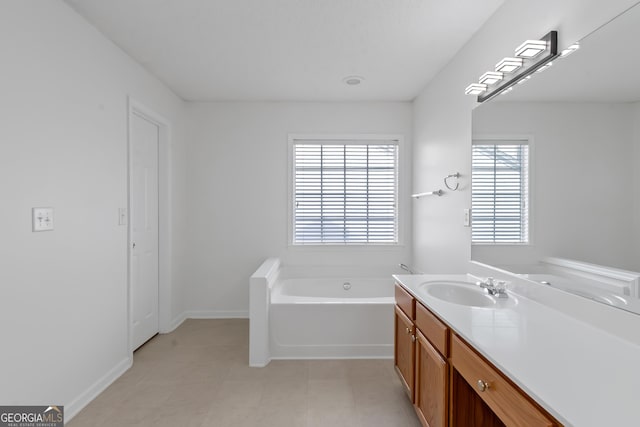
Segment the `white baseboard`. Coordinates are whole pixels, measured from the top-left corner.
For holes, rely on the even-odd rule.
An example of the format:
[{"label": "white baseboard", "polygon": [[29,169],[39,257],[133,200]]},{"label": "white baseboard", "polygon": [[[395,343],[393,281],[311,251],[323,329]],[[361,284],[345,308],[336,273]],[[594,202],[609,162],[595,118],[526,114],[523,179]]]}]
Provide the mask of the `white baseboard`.
[{"label": "white baseboard", "polygon": [[185,318],[192,319],[238,319],[236,318],[249,319],[249,314],[248,310],[229,311],[225,310],[206,310],[204,311],[186,311],[184,314]]},{"label": "white baseboard", "polygon": [[[356,356],[299,356],[301,357],[293,356],[285,356],[273,357],[268,361],[277,360],[394,360],[394,355],[366,356],[362,356],[358,355]],[[252,367],[266,367],[268,363],[264,365],[249,365]]]},{"label": "white baseboard", "polygon": [[214,310],[212,311],[186,311],[177,316],[170,324],[168,329],[159,331],[160,333],[165,334],[173,332],[176,329],[187,319],[242,319],[249,318],[249,311],[232,311]]},{"label": "white baseboard", "polygon": [[349,345],[343,345],[339,344],[331,345],[281,345],[272,342],[271,347],[271,360],[296,359],[389,359],[394,357],[394,344]]},{"label": "white baseboard", "polygon": [[174,319],[170,324],[168,328],[168,329],[158,331],[162,334],[165,334],[173,332],[176,328],[177,329],[187,318],[185,311],[175,318]]},{"label": "white baseboard", "polygon": [[168,328],[160,331],[161,334],[167,334],[172,332],[178,328],[186,319],[216,319],[249,318],[249,314],[248,311],[220,311],[216,310],[214,311],[186,311],[177,316],[170,324]]},{"label": "white baseboard", "polygon": [[70,420],[116,380],[132,366],[133,360],[130,356],[120,362],[86,390],[86,391],[76,398],[70,403],[64,406],[65,423]]}]

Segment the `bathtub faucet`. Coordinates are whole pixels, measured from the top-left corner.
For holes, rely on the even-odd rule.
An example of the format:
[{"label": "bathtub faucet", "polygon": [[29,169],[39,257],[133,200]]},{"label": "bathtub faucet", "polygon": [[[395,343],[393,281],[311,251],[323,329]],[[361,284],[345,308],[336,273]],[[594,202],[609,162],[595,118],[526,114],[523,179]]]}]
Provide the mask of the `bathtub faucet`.
[{"label": "bathtub faucet", "polygon": [[412,270],[410,267],[403,263],[400,263],[399,266],[401,269],[406,271],[410,274],[420,274],[417,272]]}]

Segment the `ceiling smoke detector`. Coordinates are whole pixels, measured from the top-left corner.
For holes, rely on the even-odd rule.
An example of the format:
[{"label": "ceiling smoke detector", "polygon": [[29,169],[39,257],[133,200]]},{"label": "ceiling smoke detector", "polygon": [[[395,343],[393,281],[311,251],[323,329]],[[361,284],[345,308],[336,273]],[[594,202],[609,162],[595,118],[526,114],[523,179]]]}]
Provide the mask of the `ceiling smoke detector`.
[{"label": "ceiling smoke detector", "polygon": [[364,78],[360,76],[348,76],[343,79],[344,83],[348,85],[353,86],[361,84],[363,82]]}]

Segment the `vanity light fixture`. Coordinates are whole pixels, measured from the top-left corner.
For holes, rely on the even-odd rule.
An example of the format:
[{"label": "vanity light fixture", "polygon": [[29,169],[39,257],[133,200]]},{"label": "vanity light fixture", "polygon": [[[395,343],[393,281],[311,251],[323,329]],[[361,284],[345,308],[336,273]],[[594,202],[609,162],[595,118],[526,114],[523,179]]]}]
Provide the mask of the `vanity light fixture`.
[{"label": "vanity light fixture", "polygon": [[485,73],[479,78],[479,83],[481,84],[490,85],[494,84],[498,82],[504,78],[504,73],[500,72],[495,72],[489,71]]},{"label": "vanity light fixture", "polygon": [[497,64],[495,68],[496,72],[511,73],[522,67],[524,62],[523,58],[512,58],[508,57],[503,59]]},{"label": "vanity light fixture", "polygon": [[486,84],[474,83],[470,85],[465,89],[465,94],[470,95],[478,95],[486,91],[488,87]]},{"label": "vanity light fixture", "polygon": [[551,61],[558,56],[557,45],[557,31],[551,31],[539,40],[527,40],[516,49],[516,57],[506,57],[496,64],[495,71],[488,71],[481,76],[478,83],[473,83],[465,89],[465,94],[478,95],[477,101],[482,103],[507,90],[531,77],[533,73],[549,66]]},{"label": "vanity light fixture", "polygon": [[546,50],[547,46],[547,41],[543,40],[527,40],[518,47],[515,51],[515,56],[522,58],[533,58]]}]

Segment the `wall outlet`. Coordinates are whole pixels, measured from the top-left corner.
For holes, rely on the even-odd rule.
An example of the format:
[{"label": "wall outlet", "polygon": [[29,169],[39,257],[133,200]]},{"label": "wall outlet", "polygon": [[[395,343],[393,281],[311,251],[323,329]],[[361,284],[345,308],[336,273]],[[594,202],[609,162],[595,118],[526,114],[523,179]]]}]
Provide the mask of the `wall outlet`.
[{"label": "wall outlet", "polygon": [[471,224],[471,210],[469,209],[464,209],[464,218],[463,223],[465,227],[469,227]]},{"label": "wall outlet", "polygon": [[46,231],[50,231],[54,229],[53,212],[53,208],[48,207],[46,208],[32,208],[32,232]]}]

